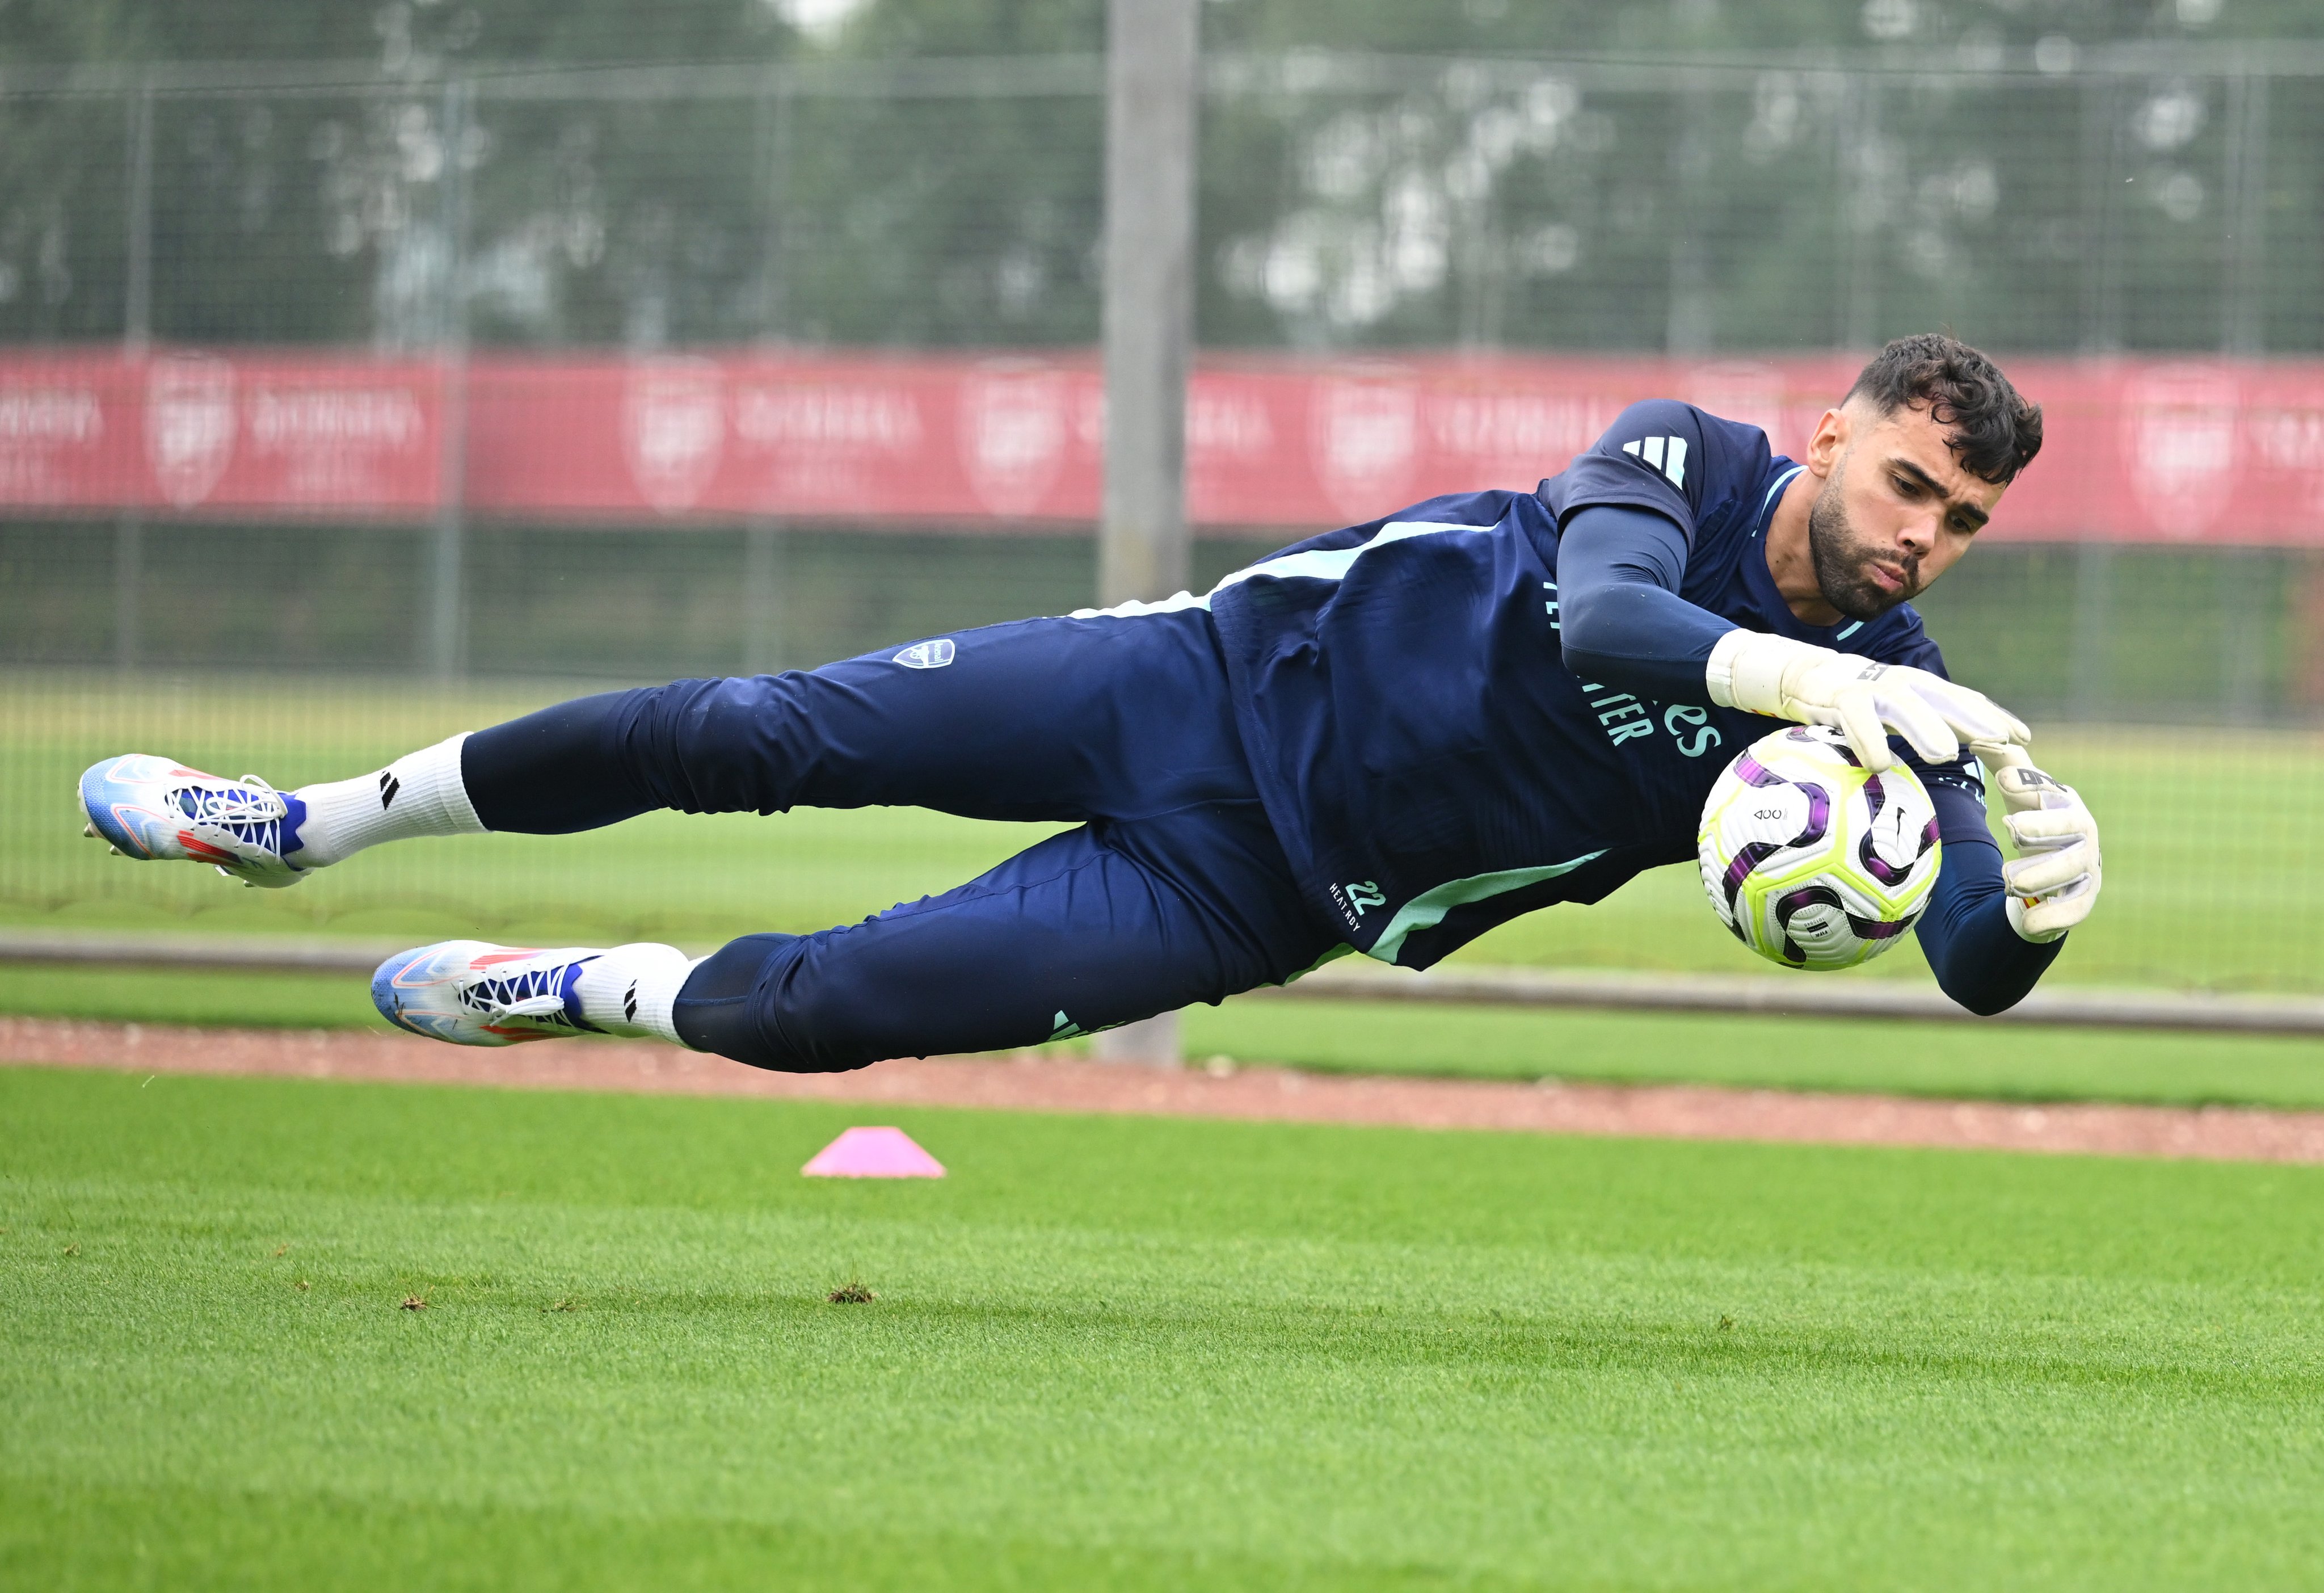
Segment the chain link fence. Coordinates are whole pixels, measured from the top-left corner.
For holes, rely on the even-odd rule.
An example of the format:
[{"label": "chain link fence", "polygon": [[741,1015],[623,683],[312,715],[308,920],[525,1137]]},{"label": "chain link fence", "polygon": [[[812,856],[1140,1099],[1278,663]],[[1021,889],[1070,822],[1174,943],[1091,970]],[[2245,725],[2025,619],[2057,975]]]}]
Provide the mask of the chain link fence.
[{"label": "chain link fence", "polygon": [[[120,742],[285,781],[346,773],[417,739],[606,682],[798,666],[965,625],[1080,606],[1094,588],[1090,523],[1055,505],[872,515],[835,490],[794,508],[494,506],[465,491],[500,446],[460,374],[581,357],[655,369],[666,396],[703,360],[954,360],[981,371],[1086,363],[1099,329],[1102,62],[1056,55],[1014,59],[383,72],[377,64],[23,69],[0,76],[0,581],[7,808],[67,823],[70,777]],[[2324,772],[2324,52],[2307,45],[2054,47],[1676,59],[1423,59],[1314,52],[1211,58],[1202,107],[1196,329],[1211,361],[1360,374],[1413,359],[1644,361],[1717,374],[1939,327],[2047,370],[2145,373],[2162,530],[2132,531],[2098,486],[2120,459],[2042,462],[2062,483],[2036,534],[1996,537],[1923,604],[1954,667],[2085,754],[2122,814],[2107,916],[2071,972],[2140,982],[2316,987],[2294,922],[2324,871],[2307,770]],[[895,815],[831,824],[657,829],[485,868],[471,853],[359,866],[275,902],[238,901],[18,833],[0,848],[0,913],[34,922],[306,923],[340,929],[657,929],[692,936],[819,923],[951,883],[1018,838]],[[429,485],[403,497],[356,486],[191,504],[101,478],[193,468],[220,425],[261,443],[251,358],[408,372],[419,421],[278,404],[277,429],[407,428]],[[1650,880],[1611,904],[1484,947],[1505,959],[1715,967],[1732,958],[1676,888]],[[111,413],[23,373],[115,354],[144,395],[144,437],[106,455]],[[1196,532],[1204,580],[1314,526],[1222,499]],[[2170,520],[2263,464],[2282,475],[2264,535],[2230,513],[2177,546]],[[2173,839],[2216,819],[2226,765],[2251,769],[2252,811],[2226,820],[2252,855],[2222,874]],[[1554,428],[1517,436],[1500,486],[1557,470],[1578,442]],[[688,409],[673,400],[630,448],[683,475]],[[875,433],[901,422],[826,408],[770,423]],[[240,361],[239,412],[204,408],[201,372]],[[1194,447],[1234,445],[1239,411],[1195,412]],[[2133,727],[2203,726],[2209,764]],[[586,477],[602,449],[576,432],[547,473]],[[41,474],[85,443],[97,485]]]}]

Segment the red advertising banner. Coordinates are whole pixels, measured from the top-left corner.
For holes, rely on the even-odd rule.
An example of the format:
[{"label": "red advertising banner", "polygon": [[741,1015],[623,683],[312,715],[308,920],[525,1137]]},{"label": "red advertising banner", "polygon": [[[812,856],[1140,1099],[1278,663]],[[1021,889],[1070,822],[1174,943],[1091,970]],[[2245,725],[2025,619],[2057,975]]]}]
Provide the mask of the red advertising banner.
[{"label": "red advertising banner", "polygon": [[[490,353],[459,366],[332,353],[169,349],[142,358],[63,349],[0,353],[0,515],[121,512],[231,519],[417,521],[444,507],[447,461],[462,461],[457,506],[481,520],[561,523],[729,523],[753,517],[1071,531],[1099,512],[1104,424],[1102,384],[1093,356],[752,352],[650,357]],[[1796,450],[1854,374],[1854,358],[1838,354],[1703,362],[1607,357],[1421,357],[1333,360],[1283,355],[1205,357],[1193,378],[1187,419],[1190,512],[1199,525],[1297,531],[1368,519],[1439,491],[1529,486],[1588,445],[1628,402],[1671,395],[1766,429],[1779,451]],[[2324,362],[2010,360],[2012,378],[2046,408],[2048,446],[2007,496],[1987,535],[2019,540],[2324,545]],[[447,446],[449,416],[464,418],[459,447]]]},{"label": "red advertising banner", "polygon": [[431,514],[441,501],[445,374],[437,362],[368,360],[340,356],[172,351],[134,359],[110,354],[35,352],[0,356],[0,514],[47,510],[123,510],[277,518],[337,517],[396,520]]}]

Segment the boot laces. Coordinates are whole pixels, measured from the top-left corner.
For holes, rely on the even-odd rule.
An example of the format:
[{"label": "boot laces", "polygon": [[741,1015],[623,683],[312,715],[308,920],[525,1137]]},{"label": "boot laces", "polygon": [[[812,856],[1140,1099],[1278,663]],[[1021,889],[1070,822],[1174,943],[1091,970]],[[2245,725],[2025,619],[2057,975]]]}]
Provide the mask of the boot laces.
[{"label": "boot laces", "polygon": [[280,857],[283,851],[282,827],[288,817],[288,804],[267,781],[247,773],[238,782],[182,786],[171,793],[171,805],[191,820],[217,825],[244,843],[256,846]]},{"label": "boot laces", "polygon": [[533,967],[516,971],[487,974],[460,989],[460,1000],[492,1023],[522,1018],[564,1027],[576,1027],[567,1010],[565,986],[567,974],[588,959],[585,959],[571,962]]}]

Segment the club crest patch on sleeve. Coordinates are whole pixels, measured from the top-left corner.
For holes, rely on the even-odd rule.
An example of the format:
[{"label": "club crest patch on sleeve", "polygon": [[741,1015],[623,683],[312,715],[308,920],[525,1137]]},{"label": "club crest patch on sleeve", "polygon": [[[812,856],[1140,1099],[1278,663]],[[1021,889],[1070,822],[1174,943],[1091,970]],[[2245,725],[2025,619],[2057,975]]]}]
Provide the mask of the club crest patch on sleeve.
[{"label": "club crest patch on sleeve", "polygon": [[954,642],[949,638],[941,638],[916,643],[895,654],[892,661],[908,668],[926,670],[945,667],[954,662],[956,651]]}]

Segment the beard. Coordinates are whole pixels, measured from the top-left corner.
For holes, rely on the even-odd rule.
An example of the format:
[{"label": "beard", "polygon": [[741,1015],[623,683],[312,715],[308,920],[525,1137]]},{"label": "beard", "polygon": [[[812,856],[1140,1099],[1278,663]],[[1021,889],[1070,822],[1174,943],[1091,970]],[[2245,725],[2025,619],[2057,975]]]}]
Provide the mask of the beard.
[{"label": "beard", "polygon": [[[1846,459],[1827,481],[1811,508],[1808,531],[1812,566],[1821,591],[1830,605],[1852,620],[1871,621],[1923,589],[1919,574],[1920,556],[1863,546],[1858,540],[1839,490],[1846,472]],[[1871,569],[1881,562],[1900,566],[1904,584],[1894,592],[1887,591],[1872,577]]]}]

